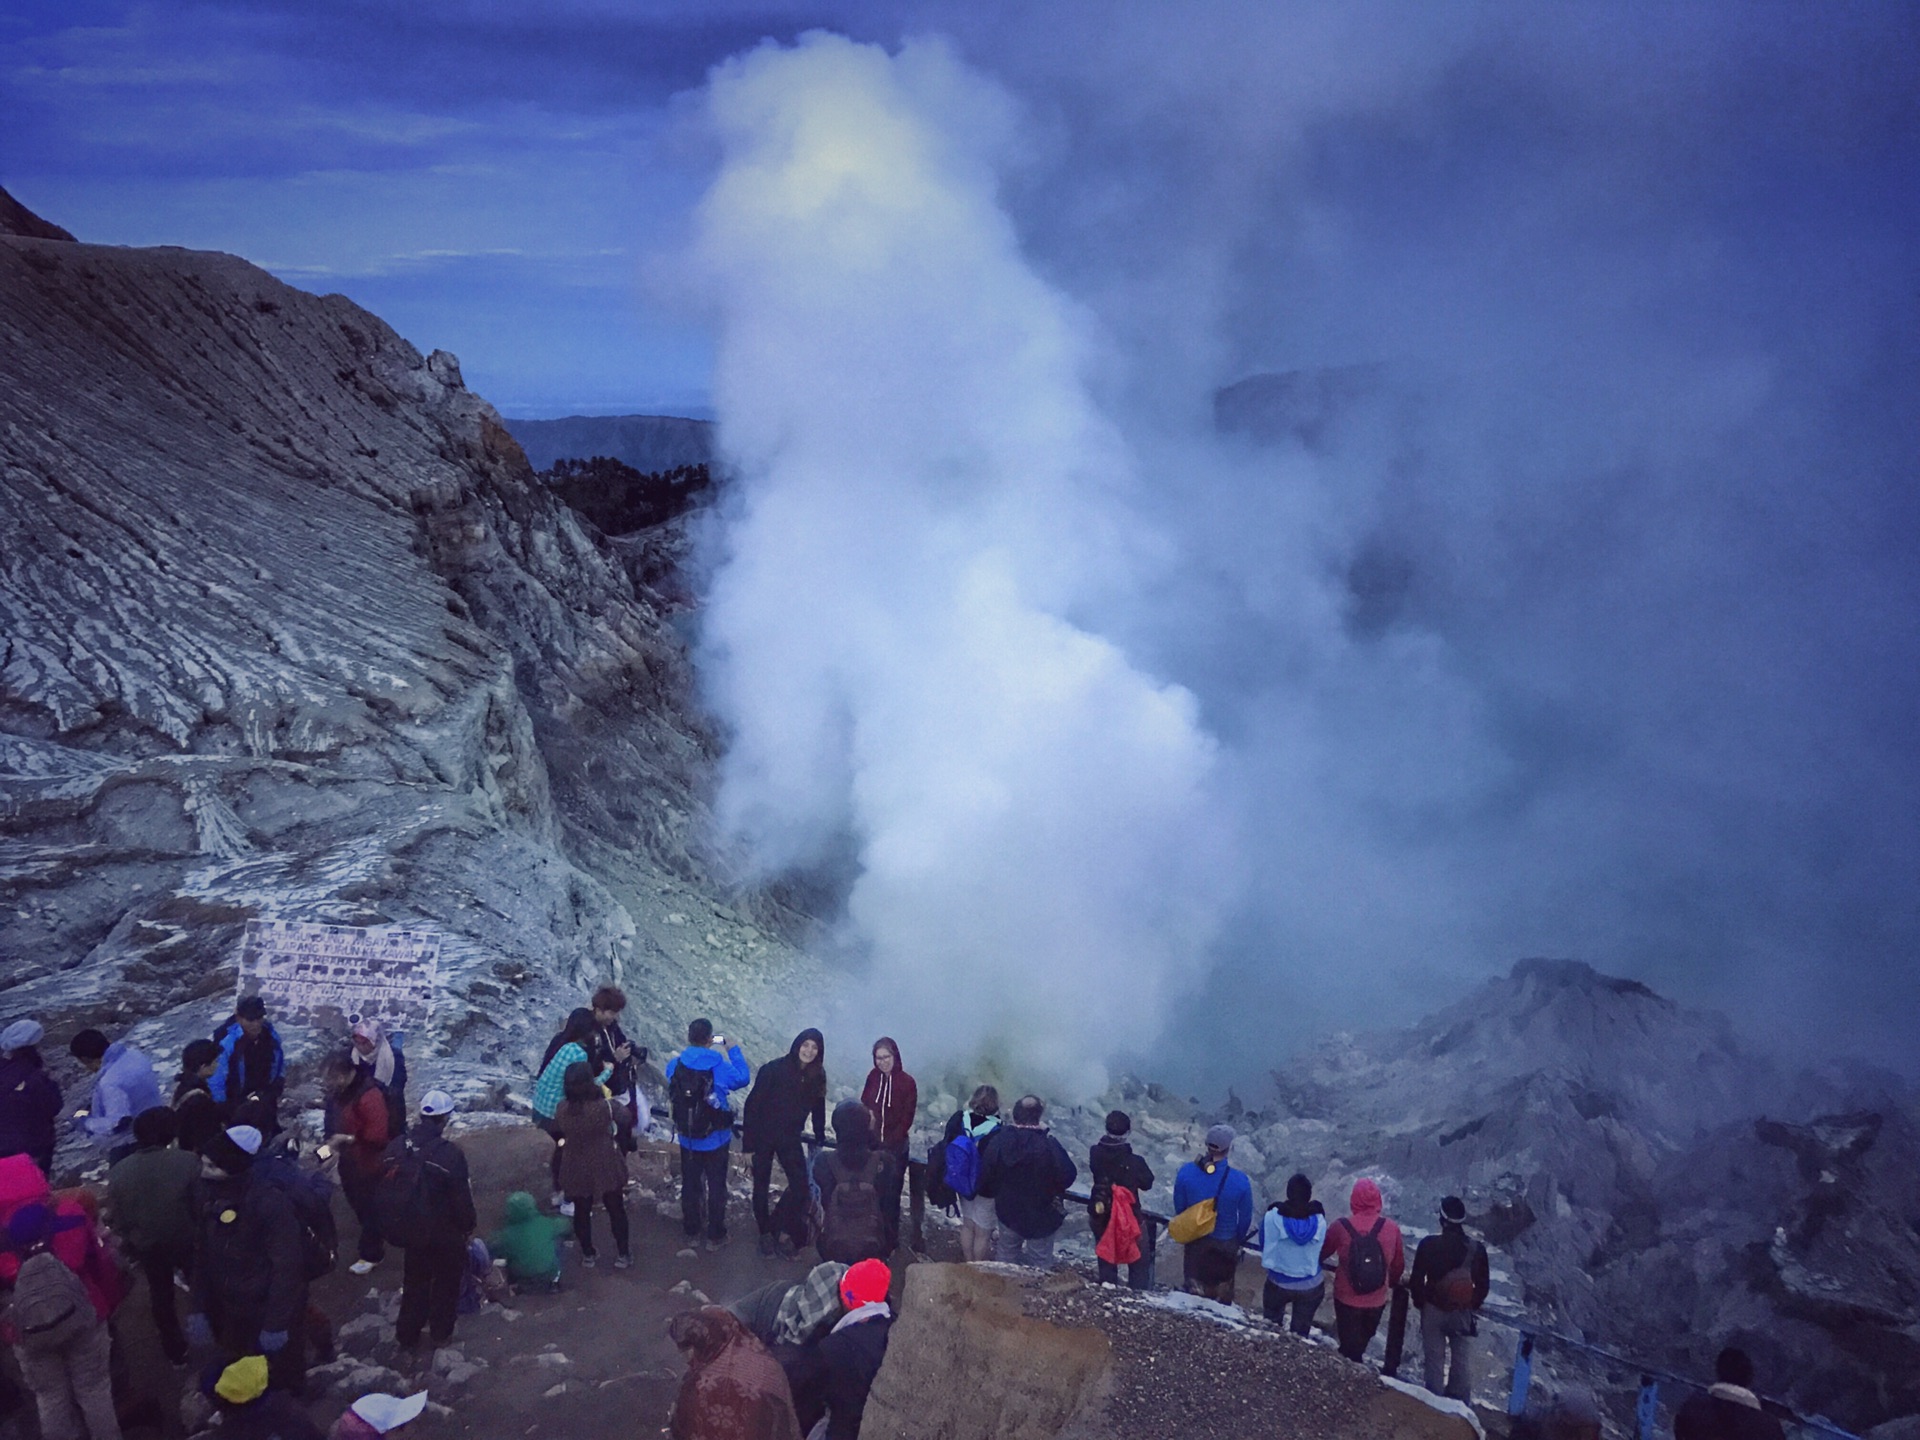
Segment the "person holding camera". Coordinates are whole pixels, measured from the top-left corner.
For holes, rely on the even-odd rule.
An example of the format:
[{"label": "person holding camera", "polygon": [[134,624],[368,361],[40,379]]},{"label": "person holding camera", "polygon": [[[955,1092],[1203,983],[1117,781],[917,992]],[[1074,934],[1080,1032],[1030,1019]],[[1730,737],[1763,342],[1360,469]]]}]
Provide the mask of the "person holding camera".
[{"label": "person holding camera", "polygon": [[730,1102],[731,1091],[748,1085],[752,1074],[737,1045],[729,1047],[724,1037],[716,1034],[710,1020],[699,1017],[688,1026],[688,1046],[665,1066],[675,1135],[681,1158],[681,1200],[684,1231],[690,1240],[698,1238],[704,1225],[707,1250],[719,1250],[727,1240],[725,1216],[733,1118]]},{"label": "person holding camera", "polygon": [[637,1137],[646,1135],[652,1124],[648,1106],[638,1084],[639,1069],[648,1060],[648,1048],[634,1045],[621,1027],[620,1018],[629,1001],[622,988],[609,984],[597,988],[590,1001],[594,1024],[588,1058],[597,1073],[607,1073],[606,1089],[620,1108],[616,1113],[623,1115],[616,1138],[620,1152],[629,1155],[637,1150]]}]

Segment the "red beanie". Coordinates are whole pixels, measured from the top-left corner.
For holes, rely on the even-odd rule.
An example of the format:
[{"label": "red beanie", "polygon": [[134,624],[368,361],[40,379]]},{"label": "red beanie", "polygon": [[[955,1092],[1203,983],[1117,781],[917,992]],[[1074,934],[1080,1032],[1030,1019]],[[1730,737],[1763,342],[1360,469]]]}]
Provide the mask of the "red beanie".
[{"label": "red beanie", "polygon": [[876,1259],[866,1259],[852,1266],[842,1278],[840,1289],[841,1298],[849,1309],[887,1300],[891,1284],[891,1272],[883,1261]]}]

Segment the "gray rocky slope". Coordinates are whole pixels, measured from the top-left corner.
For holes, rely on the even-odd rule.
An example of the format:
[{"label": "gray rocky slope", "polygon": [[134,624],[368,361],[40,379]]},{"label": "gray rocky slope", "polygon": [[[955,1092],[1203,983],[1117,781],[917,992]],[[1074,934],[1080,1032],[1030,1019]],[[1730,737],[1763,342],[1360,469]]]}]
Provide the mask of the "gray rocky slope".
[{"label": "gray rocky slope", "polygon": [[661,1049],[695,1006],[767,1044],[785,1024],[774,990],[808,973],[805,956],[778,937],[789,916],[738,887],[702,838],[713,735],[698,714],[670,597],[655,588],[671,538],[618,551],[542,488],[493,409],[466,389],[451,354],[424,355],[344,297],[307,295],[225,254],[101,247],[16,233],[0,237],[0,1013],[41,1015],[55,1043],[85,1023],[124,1028],[168,1058],[231,1006],[239,935],[251,916],[429,927],[444,934],[443,996],[430,1033],[412,1041],[440,1078],[495,1101],[516,1085],[557,1017],[594,981],[617,978],[635,996],[638,1037]]}]

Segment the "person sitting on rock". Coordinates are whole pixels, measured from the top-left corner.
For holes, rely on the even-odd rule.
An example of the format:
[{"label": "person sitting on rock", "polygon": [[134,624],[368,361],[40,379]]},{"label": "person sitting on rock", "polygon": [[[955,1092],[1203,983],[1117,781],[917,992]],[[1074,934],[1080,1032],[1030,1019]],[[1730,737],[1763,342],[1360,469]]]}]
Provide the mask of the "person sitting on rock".
[{"label": "person sitting on rock", "polygon": [[267,1018],[264,999],[256,994],[240,998],[233,1015],[215,1030],[213,1038],[220,1048],[220,1062],[210,1080],[211,1094],[230,1114],[245,1100],[266,1100],[277,1110],[284,1087],[285,1055],[278,1033]]},{"label": "person sitting on rock", "polygon": [[980,1192],[993,1196],[998,1223],[994,1259],[1004,1263],[1051,1266],[1055,1237],[1065,1220],[1064,1197],[1078,1175],[1077,1166],[1044,1125],[1044,1101],[1028,1094],[1014,1104],[1011,1125],[996,1131],[983,1154]]},{"label": "person sitting on rock", "polygon": [[96,1079],[89,1108],[75,1119],[80,1129],[99,1142],[127,1141],[110,1153],[110,1159],[119,1159],[122,1153],[132,1153],[129,1133],[135,1115],[163,1103],[153,1066],[145,1054],[124,1042],[109,1042],[101,1030],[84,1028],[69,1041],[69,1053]]},{"label": "person sitting on rock", "polygon": [[1674,1416],[1673,1427],[1674,1440],[1783,1440],[1783,1427],[1777,1418],[1767,1413],[1754,1389],[1755,1370],[1752,1360],[1745,1350],[1730,1346],[1719,1353],[1715,1365],[1716,1381],[1708,1390],[1691,1395]]},{"label": "person sitting on rock", "polygon": [[615,1247],[614,1269],[627,1269],[632,1265],[628,1218],[623,1195],[628,1178],[625,1158],[618,1144],[619,1128],[630,1122],[625,1104],[609,1098],[595,1080],[590,1062],[576,1062],[565,1075],[565,1096],[555,1118],[561,1137],[560,1188],[575,1208],[572,1219],[582,1265],[590,1268],[598,1262],[591,1222],[596,1201],[605,1207]]},{"label": "person sitting on rock", "polygon": [[531,1192],[517,1191],[508,1195],[505,1202],[502,1228],[487,1238],[488,1248],[494,1256],[505,1259],[508,1280],[523,1289],[554,1290],[559,1288],[561,1269],[556,1240],[569,1229],[569,1221],[564,1217],[541,1214]]},{"label": "person sitting on rock", "polygon": [[726,1306],[768,1348],[787,1376],[797,1415],[809,1431],[824,1413],[823,1376],[818,1344],[845,1312],[839,1285],[850,1267],[831,1261],[818,1264],[801,1281],[775,1281]]},{"label": "person sitting on rock", "polygon": [[1207,1131],[1203,1153],[1183,1166],[1176,1176],[1173,1199],[1175,1216],[1209,1199],[1215,1206],[1215,1223],[1211,1231],[1183,1245],[1184,1284],[1189,1293],[1233,1305],[1239,1257],[1243,1242],[1252,1233],[1254,1218],[1251,1180],[1230,1165],[1229,1158],[1236,1135],[1231,1126],[1217,1123]]},{"label": "person sitting on rock", "polygon": [[882,1260],[866,1260],[849,1268],[841,1283],[841,1298],[846,1312],[819,1343],[821,1390],[827,1424],[825,1440],[857,1440],[871,1388],[884,1361],[893,1315],[887,1299],[892,1283],[891,1271]]},{"label": "person sitting on rock", "polygon": [[866,1259],[888,1257],[897,1246],[898,1235],[888,1225],[882,1197],[894,1169],[893,1157],[872,1147],[870,1112],[857,1101],[847,1100],[835,1107],[832,1124],[837,1147],[816,1156],[813,1172],[820,1199],[822,1222],[815,1243],[820,1259],[850,1265]]},{"label": "person sitting on rock", "polygon": [[1104,1242],[1117,1204],[1132,1210],[1139,1233],[1131,1247],[1134,1257],[1127,1261],[1098,1258],[1097,1271],[1100,1283],[1118,1283],[1120,1263],[1127,1265],[1129,1289],[1151,1290],[1154,1276],[1154,1234],[1152,1222],[1139,1215],[1139,1196],[1154,1185],[1154,1174],[1145,1160],[1133,1151],[1128,1139],[1132,1122],[1126,1113],[1115,1109],[1107,1114],[1103,1136],[1090,1148],[1089,1169],[1091,1184],[1089,1226],[1097,1241]]},{"label": "person sitting on rock", "polygon": [[1428,1390],[1467,1403],[1471,1403],[1471,1339],[1477,1332],[1476,1315],[1490,1292],[1490,1273],[1486,1249],[1465,1233],[1466,1208],[1460,1196],[1446,1196],[1440,1206],[1441,1232],[1422,1239],[1416,1249],[1409,1284],[1409,1301],[1420,1312],[1424,1378]]},{"label": "person sitting on rock", "polygon": [[221,1062],[220,1046],[212,1039],[202,1038],[188,1042],[183,1051],[180,1072],[176,1079],[172,1104],[178,1119],[176,1144],[183,1150],[198,1153],[210,1138],[226,1127],[220,1103],[212,1095],[211,1080]]},{"label": "person sitting on rock", "polygon": [[1364,1176],[1355,1182],[1350,1194],[1350,1215],[1330,1225],[1322,1249],[1323,1259],[1332,1258],[1337,1266],[1334,1289],[1336,1330],[1341,1355],[1360,1363],[1376,1332],[1393,1286],[1400,1284],[1406,1266],[1402,1235],[1396,1223],[1383,1215],[1383,1199],[1377,1182]]},{"label": "person sitting on rock", "polygon": [[785,1374],[767,1350],[732,1313],[719,1307],[709,1306],[675,1315],[668,1326],[669,1336],[689,1365],[675,1400],[668,1429],[671,1440],[799,1440],[802,1434]]},{"label": "person sitting on rock", "polygon": [[0,1031],[0,1157],[24,1153],[50,1177],[56,1145],[56,1123],[62,1107],[62,1092],[46,1071],[38,1046],[44,1036],[44,1028],[35,1020],[19,1020]]},{"label": "person sitting on rock", "polygon": [[1325,1292],[1322,1252],[1328,1226],[1322,1203],[1312,1198],[1311,1181],[1302,1173],[1289,1178],[1285,1200],[1271,1204],[1262,1222],[1262,1261],[1266,1276],[1262,1305],[1267,1318],[1276,1324],[1289,1323],[1293,1335],[1307,1336]]}]

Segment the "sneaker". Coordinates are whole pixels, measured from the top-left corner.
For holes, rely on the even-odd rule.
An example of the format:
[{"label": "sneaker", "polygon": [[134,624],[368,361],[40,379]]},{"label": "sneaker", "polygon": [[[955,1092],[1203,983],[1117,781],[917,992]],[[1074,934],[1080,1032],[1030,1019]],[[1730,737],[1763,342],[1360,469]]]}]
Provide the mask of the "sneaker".
[{"label": "sneaker", "polygon": [[597,1264],[597,1256],[593,1253],[583,1253],[580,1257],[580,1262],[583,1267],[590,1268],[594,1268]]},{"label": "sneaker", "polygon": [[557,1211],[567,1203],[567,1197],[561,1192],[557,1190],[550,1195],[550,1206]]},{"label": "sneaker", "polygon": [[705,1247],[708,1252],[717,1252],[727,1244],[727,1237],[709,1237],[705,1243]]},{"label": "sneaker", "polygon": [[352,1263],[349,1267],[349,1273],[355,1276],[364,1276],[372,1272],[376,1267],[375,1262],[361,1259]]},{"label": "sneaker", "polygon": [[773,1258],[777,1252],[775,1238],[770,1234],[761,1234],[758,1241],[758,1254],[764,1258]]},{"label": "sneaker", "polygon": [[576,1212],[576,1208],[573,1202],[569,1200],[562,1200],[558,1206],[558,1214],[564,1218],[573,1218]]},{"label": "sneaker", "polygon": [[630,1269],[634,1263],[631,1255],[627,1253],[619,1253],[613,1263],[613,1269],[622,1270]]}]

